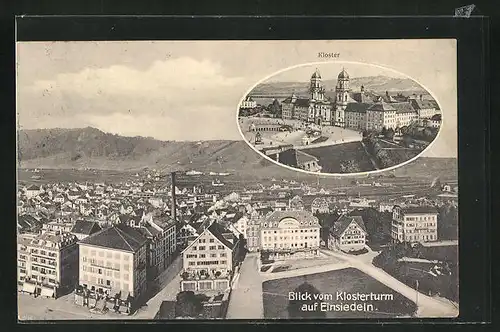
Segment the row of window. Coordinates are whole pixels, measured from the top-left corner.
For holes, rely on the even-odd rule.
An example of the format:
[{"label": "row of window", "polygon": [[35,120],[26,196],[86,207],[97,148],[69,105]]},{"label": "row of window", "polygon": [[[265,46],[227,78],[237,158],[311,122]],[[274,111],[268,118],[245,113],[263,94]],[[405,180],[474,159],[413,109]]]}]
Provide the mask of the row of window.
[{"label": "row of window", "polygon": [[83,277],[83,281],[86,281],[96,285],[101,285],[109,287],[114,287],[118,289],[122,289],[127,290],[129,289],[129,284],[127,283],[123,283],[123,284],[119,281],[113,281],[106,279],[101,278],[97,278],[94,276],[90,276],[84,273]]},{"label": "row of window", "polygon": [[[219,250],[224,249],[226,248],[222,245],[215,246],[215,245],[213,246],[209,246],[209,248],[208,250]],[[206,248],[206,246],[194,246],[190,249],[195,250],[207,250]]]},{"label": "row of window", "polygon": [[406,218],[405,216],[405,221],[434,221],[436,220],[436,216],[419,216],[411,217],[407,216]]},{"label": "row of window", "polygon": [[52,252],[48,252],[45,250],[31,249],[31,253],[33,254],[37,254],[45,256],[54,257],[58,256],[57,255],[56,253]]},{"label": "row of window", "polygon": [[[317,236],[304,236],[300,235],[302,236],[294,236],[296,237],[290,236],[291,237],[285,236],[284,237],[280,236],[279,239],[280,241],[295,240],[312,239],[316,239],[319,237]],[[273,237],[272,236],[266,237],[268,236],[264,236],[263,239],[263,241],[272,241],[273,239]],[[278,241],[278,236],[274,236],[274,241]]]},{"label": "row of window", "polygon": [[82,262],[88,262],[93,265],[104,268],[119,270],[122,268],[126,271],[130,271],[131,267],[130,264],[127,264],[113,263],[109,261],[104,262],[103,260],[97,260],[93,258],[87,259],[87,257],[82,257]]},{"label": "row of window", "polygon": [[197,262],[192,261],[188,262],[188,265],[191,266],[199,266],[218,265],[226,265],[228,261],[224,260],[214,260],[212,261],[195,261]]},{"label": "row of window", "polygon": [[341,239],[358,239],[362,238],[361,239],[365,237],[362,235],[348,235],[346,236],[342,236]]},{"label": "row of window", "polygon": [[[269,226],[270,227],[278,227],[278,223],[276,221],[273,225],[273,223],[264,223],[264,227],[268,228],[267,227]],[[300,225],[307,226],[307,225],[312,226],[314,223],[311,221],[308,222],[300,221]]]},{"label": "row of window", "polygon": [[419,236],[417,235],[413,236],[409,235],[411,236],[406,236],[406,241],[410,241],[429,240],[437,240],[437,236],[435,235],[425,235]]},{"label": "row of window", "polygon": [[341,241],[342,246],[343,245],[348,244],[363,244],[366,242],[362,240],[343,240],[345,241]]},{"label": "row of window", "polygon": [[261,245],[265,248],[290,248],[309,247],[315,247],[319,245],[320,244],[312,242],[310,243],[305,242],[301,243],[273,243],[275,244],[269,243],[264,243]]},{"label": "row of window", "polygon": [[436,223],[430,222],[426,223],[420,223],[416,224],[412,223],[406,223],[406,227],[413,227],[417,226],[426,227],[432,227],[436,226]]},{"label": "row of window", "polygon": [[[104,275],[108,277],[113,277],[117,279],[119,279],[121,275],[119,271],[105,270],[107,269],[98,268],[90,266],[87,266],[83,265],[82,267],[82,271],[95,274]],[[128,280],[131,276],[127,273],[123,273],[122,279]]]},{"label": "row of window", "polygon": [[42,274],[46,274],[55,275],[57,274],[55,270],[50,269],[42,267],[34,266],[32,266],[31,269],[33,271],[37,271],[41,273]]},{"label": "row of window", "polygon": [[[206,243],[206,239],[199,239],[199,243]],[[210,238],[209,241],[209,243],[213,243],[216,241],[212,238]]]},{"label": "row of window", "polygon": [[[57,281],[55,279],[49,278],[42,276],[32,275],[30,279],[37,280],[43,283],[43,282],[47,281],[47,282],[52,284],[56,284]],[[26,279],[24,277],[20,277],[21,281],[22,280]]]},{"label": "row of window", "polygon": [[[186,258],[206,258],[206,254],[188,254],[187,253]],[[224,253],[216,254],[218,253],[213,253],[209,254],[209,257],[213,258],[216,257],[227,257],[227,255],[224,251]]]},{"label": "row of window", "polygon": [[275,231],[267,230],[262,230],[263,234],[275,234],[282,233],[286,234],[295,233],[302,233],[313,232],[318,233],[319,231],[319,229],[299,229],[301,230],[295,229],[292,230],[288,229],[284,229],[280,230],[273,230]]},{"label": "row of window", "polygon": [[[96,250],[90,250],[90,256],[93,257],[97,257],[95,256],[101,257],[105,257],[109,259],[114,257],[114,259],[118,260],[122,260],[122,256],[120,252],[105,251],[107,252],[102,251],[96,252]],[[87,255],[88,253],[88,249],[86,248],[82,248],[81,250],[83,255]],[[123,260],[128,261],[129,259],[129,255],[125,254],[123,256]]]}]

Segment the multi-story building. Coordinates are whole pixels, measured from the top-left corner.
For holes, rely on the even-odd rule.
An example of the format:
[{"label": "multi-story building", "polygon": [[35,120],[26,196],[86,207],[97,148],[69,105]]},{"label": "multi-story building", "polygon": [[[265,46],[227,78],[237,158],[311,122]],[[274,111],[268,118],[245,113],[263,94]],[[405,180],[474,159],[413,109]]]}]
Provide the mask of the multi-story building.
[{"label": "multi-story building", "polygon": [[135,227],[149,240],[148,261],[148,279],[151,280],[155,278],[171,264],[175,256],[177,248],[176,243],[176,224],[174,220],[168,217],[153,217],[152,215],[148,215],[141,220],[140,224]]},{"label": "multi-story building", "polygon": [[365,246],[367,233],[364,222],[361,216],[352,216],[342,215],[334,224],[330,231],[328,241],[328,248],[339,250],[346,252],[362,250]]},{"label": "multi-story building", "polygon": [[419,95],[421,96],[410,98],[410,102],[413,108],[417,111],[419,119],[420,118],[430,118],[435,115],[440,113],[440,109],[438,103],[433,100],[429,100],[423,99],[423,95]]},{"label": "multi-story building", "polygon": [[345,126],[348,128],[363,130],[366,128],[366,110],[373,104],[365,103],[349,103],[346,107],[344,112],[345,116]]},{"label": "multi-story building", "polygon": [[230,283],[235,268],[238,263],[240,247],[238,238],[231,232],[216,222],[212,222],[195,240],[191,242],[183,252],[183,269],[181,285],[180,284],[181,291],[191,291],[204,293],[217,292],[222,292],[226,290],[230,287]]},{"label": "multi-story building", "polygon": [[310,80],[310,98],[299,98],[294,94],[282,102],[282,119],[295,119],[320,125],[330,125],[361,130],[381,130],[385,127],[386,129],[407,126],[413,122],[423,119],[428,119],[435,115],[440,113],[439,107],[434,99],[425,100],[422,96],[409,98],[402,95],[390,96],[388,92],[383,96],[367,91],[362,85],[359,92],[352,92],[350,86],[350,76],[344,68],[338,75],[335,90],[335,97],[333,101],[326,97],[325,90],[321,83],[321,76],[316,69]]},{"label": "multi-story building", "polygon": [[123,224],[119,224],[100,231],[86,238],[79,242],[80,263],[79,274],[79,285],[98,298],[103,297],[118,297],[122,299],[129,312],[134,309],[148,289],[146,276],[148,241],[137,229]]},{"label": "multi-story building", "polygon": [[393,208],[392,231],[392,238],[393,242],[429,242],[438,240],[437,227],[438,217],[437,219],[438,212],[435,207],[423,206],[410,206],[406,207],[396,206]]},{"label": "multi-story building", "polygon": [[274,211],[267,215],[261,223],[260,248],[261,250],[269,253],[271,259],[282,259],[304,257],[312,257],[319,254],[320,238],[320,225],[318,220],[311,212],[304,210],[298,211]]},{"label": "multi-story building", "polygon": [[261,220],[257,212],[255,212],[251,214],[247,224],[247,247],[248,251],[253,252],[257,252],[260,248],[260,234]]},{"label": "multi-story building", "polygon": [[383,101],[372,104],[366,111],[366,130],[371,130],[380,131],[384,128],[395,128],[397,125],[396,109],[389,104]]},{"label": "multi-story building", "polygon": [[58,297],[62,291],[75,288],[78,278],[78,253],[77,238],[72,234],[59,231],[47,231],[42,234],[23,234],[18,236],[17,247],[18,245],[18,282],[20,290],[31,294],[49,297]]}]

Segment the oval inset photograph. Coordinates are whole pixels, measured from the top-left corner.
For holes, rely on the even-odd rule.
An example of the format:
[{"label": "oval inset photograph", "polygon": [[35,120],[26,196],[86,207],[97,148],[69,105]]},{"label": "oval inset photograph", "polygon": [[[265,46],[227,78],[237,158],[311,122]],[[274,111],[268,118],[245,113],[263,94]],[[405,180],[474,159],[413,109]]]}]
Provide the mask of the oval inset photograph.
[{"label": "oval inset photograph", "polygon": [[249,145],[268,159],[284,166],[306,172],[330,174],[335,175],[375,172],[394,168],[416,159],[436,138],[441,127],[442,113],[438,104],[431,93],[414,80],[405,75],[383,67],[368,64],[345,62],[322,62],[302,65],[283,70],[259,82],[241,101],[238,108],[238,122],[241,134]]}]

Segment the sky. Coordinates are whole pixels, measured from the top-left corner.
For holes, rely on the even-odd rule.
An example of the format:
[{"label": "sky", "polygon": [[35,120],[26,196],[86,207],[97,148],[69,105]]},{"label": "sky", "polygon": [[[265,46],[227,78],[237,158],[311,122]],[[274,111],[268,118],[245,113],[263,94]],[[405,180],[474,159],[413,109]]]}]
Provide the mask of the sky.
[{"label": "sky", "polygon": [[[352,76],[397,75],[391,70],[410,76],[431,91],[443,109],[443,128],[436,142],[425,153],[429,156],[456,156],[457,147],[456,122],[457,105],[456,90],[456,44],[454,40],[368,40],[364,41],[187,41],[47,42],[18,43],[16,47],[17,67],[17,126],[22,129],[51,128],[77,128],[91,126],[107,132],[128,136],[148,136],[163,140],[182,140],[241,139],[236,120],[237,108],[241,99],[259,82],[289,67],[315,62],[330,63],[331,59],[318,59],[317,52],[337,52],[341,54],[332,68],[345,66]],[[293,79],[293,75],[302,76],[301,68],[273,78],[290,76],[287,80]],[[337,77],[338,69],[321,73],[324,79]],[[352,62],[366,63],[371,65],[353,65]],[[373,65],[383,66],[389,70],[381,70]]]}]

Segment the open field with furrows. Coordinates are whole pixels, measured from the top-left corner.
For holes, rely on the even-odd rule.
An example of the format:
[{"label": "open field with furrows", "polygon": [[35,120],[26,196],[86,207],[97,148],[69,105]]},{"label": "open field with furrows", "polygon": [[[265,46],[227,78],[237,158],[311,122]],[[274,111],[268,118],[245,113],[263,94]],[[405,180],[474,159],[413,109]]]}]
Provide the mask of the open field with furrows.
[{"label": "open field with furrows", "polygon": [[[327,189],[332,191],[331,195],[321,195],[323,196],[340,197],[349,196],[380,197],[388,198],[406,195],[427,195],[432,196],[442,193],[438,190],[430,187],[432,181],[420,180],[414,180],[407,178],[380,178],[372,180],[381,183],[382,187],[356,185],[350,183],[353,179],[345,179],[340,181],[331,178],[311,179],[307,182],[307,176],[302,180],[316,187]],[[28,184],[43,184],[59,182],[93,182],[118,183],[130,181],[140,181],[142,177],[136,177],[134,172],[78,170],[45,170],[35,173],[25,170],[19,170],[18,178],[21,185]],[[219,193],[242,192],[245,188],[252,189],[260,188],[260,183],[266,187],[274,183],[269,179],[257,179],[250,175],[244,175],[232,174],[228,176],[187,176],[178,174],[177,179],[177,184],[180,188],[196,186],[203,186],[207,192],[214,191]],[[168,175],[164,175],[158,182],[160,186],[169,185],[170,179]],[[211,182],[215,179],[219,179],[225,186],[213,187]],[[35,174],[43,177],[39,180],[30,178]],[[288,189],[281,189],[274,192],[286,191]],[[314,198],[317,196],[309,196]]]},{"label": "open field with furrows", "polygon": [[304,152],[314,156],[319,159],[319,164],[323,167],[322,172],[327,173],[341,173],[341,162],[352,160],[357,164],[360,172],[372,171],[374,168],[370,160],[370,158],[363,147],[360,142],[354,142],[352,143],[348,143],[342,144],[302,150]]},{"label": "open field with furrows", "polygon": [[[264,313],[265,318],[283,319],[298,318],[385,318],[411,316],[416,310],[416,305],[412,302],[396,292],[360,271],[352,268],[345,269],[291,278],[287,278],[264,282],[262,286],[263,291]],[[300,301],[308,304],[316,302],[325,302],[329,304],[341,304],[364,303],[373,305],[373,311],[332,311],[322,312],[318,310],[312,314],[307,312],[295,316],[289,306],[293,302],[289,301],[289,293],[301,288],[304,283],[310,284],[307,287],[311,293],[321,294],[326,297],[324,300]],[[356,301],[336,298],[337,292],[358,293],[392,294],[392,300],[378,301]]]}]

